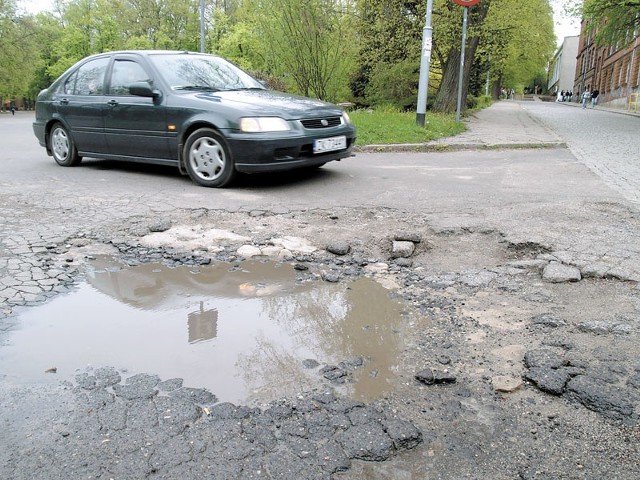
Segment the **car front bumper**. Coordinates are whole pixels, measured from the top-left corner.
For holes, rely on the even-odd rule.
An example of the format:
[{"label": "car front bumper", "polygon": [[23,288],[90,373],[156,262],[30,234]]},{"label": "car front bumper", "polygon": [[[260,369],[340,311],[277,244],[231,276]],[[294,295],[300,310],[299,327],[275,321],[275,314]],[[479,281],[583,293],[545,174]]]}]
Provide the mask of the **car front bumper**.
[{"label": "car front bumper", "polygon": [[338,132],[331,136],[346,135],[346,149],[313,154],[313,146],[314,140],[326,137],[283,138],[275,139],[258,138],[247,138],[247,135],[234,135],[227,138],[231,150],[233,154],[236,170],[244,173],[279,171],[308,167],[318,166],[328,162],[353,156],[352,150],[356,139],[354,131]]}]

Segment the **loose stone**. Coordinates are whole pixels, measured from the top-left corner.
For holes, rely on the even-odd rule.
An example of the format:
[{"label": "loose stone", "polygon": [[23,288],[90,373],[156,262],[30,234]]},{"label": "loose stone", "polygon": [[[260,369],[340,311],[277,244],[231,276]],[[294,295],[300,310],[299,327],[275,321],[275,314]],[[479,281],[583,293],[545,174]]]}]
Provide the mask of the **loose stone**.
[{"label": "loose stone", "polygon": [[171,227],[171,221],[169,220],[161,220],[154,222],[149,225],[149,231],[154,232],[163,232],[169,230]]},{"label": "loose stone", "polygon": [[336,255],[345,255],[349,253],[351,249],[350,245],[344,241],[338,240],[330,243],[326,246],[327,251]]},{"label": "loose stone", "polygon": [[391,254],[392,258],[398,258],[402,257],[406,258],[411,256],[415,250],[415,243],[408,241],[394,241],[392,246],[392,250]]},{"label": "loose stone", "polygon": [[257,247],[252,245],[244,245],[239,248],[238,249],[236,253],[240,256],[241,256],[245,258],[250,258],[256,256],[258,256],[262,254],[261,250]]},{"label": "loose stone", "polygon": [[414,243],[420,243],[422,240],[421,236],[419,233],[411,232],[399,232],[395,234],[394,239],[396,241],[406,241]]},{"label": "loose stone", "polygon": [[556,262],[550,262],[545,268],[542,276],[544,280],[550,283],[555,283],[576,282],[582,279],[581,273],[578,268]]},{"label": "loose stone", "polygon": [[415,378],[419,381],[427,385],[442,384],[448,384],[456,382],[456,377],[450,373],[446,371],[442,371],[434,370],[428,368],[416,373]]},{"label": "loose stone", "polygon": [[523,385],[522,379],[510,376],[494,376],[491,380],[494,389],[498,392],[511,393],[520,389]]}]

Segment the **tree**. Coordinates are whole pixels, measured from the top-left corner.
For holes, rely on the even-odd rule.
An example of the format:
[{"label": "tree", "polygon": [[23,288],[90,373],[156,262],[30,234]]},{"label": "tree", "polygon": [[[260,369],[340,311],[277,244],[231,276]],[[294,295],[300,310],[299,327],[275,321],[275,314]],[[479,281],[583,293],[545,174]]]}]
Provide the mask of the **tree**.
[{"label": "tree", "polygon": [[229,14],[220,8],[213,12],[213,25],[208,36],[208,43],[211,51],[217,53],[249,71],[266,70],[266,51],[264,43],[256,34],[257,29],[256,20],[251,10],[243,8]]},{"label": "tree", "polygon": [[195,51],[199,50],[199,0],[122,0],[127,15],[123,16],[122,26],[125,36],[130,40],[124,45],[128,48],[173,49],[182,49]]},{"label": "tree", "polygon": [[54,63],[50,64],[48,73],[54,77],[59,75],[80,59],[91,54],[120,49],[164,49],[197,50],[199,43],[199,0],[58,0],[56,4],[58,28],[62,31],[57,43],[57,50]]},{"label": "tree", "polygon": [[477,54],[477,61],[485,66],[484,72],[490,71],[490,77],[493,81],[493,95],[496,99],[501,86],[516,88],[531,83],[536,76],[544,72],[555,49],[555,39],[553,27],[553,12],[548,0],[530,0],[525,3],[516,4],[513,0],[493,0],[481,34],[482,38]]},{"label": "tree", "polygon": [[[449,43],[445,57],[440,47],[435,50],[442,66],[442,80],[433,105],[435,111],[450,113],[456,110],[457,104],[458,88],[460,72],[461,52],[461,46]],[[468,16],[468,31],[464,63],[462,88],[463,98],[466,98],[470,77],[471,69],[481,37],[480,32],[489,11],[491,0],[484,0],[470,9]],[[451,2],[446,6],[451,11],[454,7],[458,12],[463,12],[462,8],[449,5],[456,5]],[[459,38],[459,45],[462,40],[462,34],[460,30],[460,37],[454,34],[453,38]],[[460,29],[462,28],[462,19],[460,15],[459,20]]]},{"label": "tree", "polygon": [[31,15],[19,15],[13,0],[0,0],[0,105],[4,105],[5,101],[27,98],[32,98],[32,94],[29,90],[29,84],[35,70],[34,58],[37,58],[38,46],[36,39],[36,26]]},{"label": "tree", "polygon": [[[490,70],[497,81],[507,79],[511,83],[522,82],[541,71],[553,52],[554,35],[551,9],[547,0],[535,0],[523,6],[514,0],[484,0],[469,9],[463,78],[463,97],[465,99],[473,72],[475,80],[472,93],[479,93],[479,79]],[[388,74],[379,65],[386,65],[388,72],[397,69],[410,76],[417,86],[424,15],[424,1],[408,0],[360,0],[358,4],[361,21],[359,30],[362,37],[361,67],[351,85],[355,96],[378,101],[385,92],[378,91],[377,84],[383,84],[375,76]],[[456,107],[460,61],[463,8],[449,0],[433,0],[433,43],[429,87],[438,87],[431,110],[451,113]],[[392,100],[406,102],[400,95],[406,96],[407,88],[386,90],[399,97]],[[408,65],[413,62],[415,66],[412,70]]]},{"label": "tree", "polygon": [[57,75],[54,75],[50,67],[57,63],[59,50],[58,48],[63,31],[60,27],[58,19],[53,16],[43,13],[39,13],[34,19],[36,24],[35,31],[35,41],[38,46],[37,52],[32,58],[32,62],[34,66],[34,72],[29,85],[30,97],[35,98],[38,92],[43,89],[48,87],[55,79]]},{"label": "tree", "polygon": [[[416,101],[418,87],[422,30],[424,24],[426,5],[425,0],[357,0],[358,13],[356,27],[360,38],[359,65],[350,80],[351,92],[357,102],[365,104],[392,104],[404,109]],[[391,81],[390,75],[401,75]]]},{"label": "tree", "polygon": [[588,22],[588,31],[595,33],[595,42],[600,46],[619,45],[626,45],[633,41],[640,26],[640,0],[584,0],[581,10],[579,5],[573,7],[573,13],[579,15]]},{"label": "tree", "polygon": [[55,4],[59,14],[57,18],[58,28],[61,32],[55,48],[55,53],[50,57],[56,60],[49,67],[48,72],[54,79],[79,60],[89,55],[119,48],[123,45],[123,36],[118,24],[118,19],[121,14],[123,7],[119,0],[110,1],[104,0],[72,0],[66,3],[60,0]]},{"label": "tree", "polygon": [[253,11],[258,38],[263,42],[267,68],[272,72],[290,78],[293,84],[301,94],[328,100],[337,100],[346,88],[346,80],[349,70],[353,68],[353,59],[357,41],[353,33],[350,2],[343,0],[258,0]]}]

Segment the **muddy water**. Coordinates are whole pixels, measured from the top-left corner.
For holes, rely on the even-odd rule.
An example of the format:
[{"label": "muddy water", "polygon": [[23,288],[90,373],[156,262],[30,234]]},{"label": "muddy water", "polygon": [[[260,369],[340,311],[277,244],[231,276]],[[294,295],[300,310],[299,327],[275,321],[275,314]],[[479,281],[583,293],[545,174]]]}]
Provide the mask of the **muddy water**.
[{"label": "muddy water", "polygon": [[[77,373],[94,367],[113,366],[132,374],[143,372],[158,374],[162,379],[183,378],[185,386],[207,388],[222,401],[241,402],[262,401],[295,394],[319,383],[320,367],[361,356],[365,359],[364,365],[352,371],[353,379],[342,387],[353,398],[368,401],[379,397],[393,387],[393,372],[401,346],[402,308],[381,285],[368,278],[334,284],[323,282],[296,282],[296,274],[291,266],[264,262],[244,262],[239,267],[226,264],[198,267],[170,267],[152,263],[128,268],[105,257],[92,263],[85,282],[75,290],[44,305],[27,310],[19,318],[18,327],[0,350],[0,373],[13,382],[37,382],[70,379]],[[305,368],[303,360],[317,360],[319,367]],[[44,373],[54,367],[57,373]]]}]

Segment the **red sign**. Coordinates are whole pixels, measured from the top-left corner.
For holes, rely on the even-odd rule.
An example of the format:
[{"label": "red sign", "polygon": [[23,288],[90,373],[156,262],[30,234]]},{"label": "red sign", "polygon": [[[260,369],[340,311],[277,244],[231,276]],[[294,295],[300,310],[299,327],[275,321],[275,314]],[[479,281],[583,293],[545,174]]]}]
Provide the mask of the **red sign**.
[{"label": "red sign", "polygon": [[464,7],[468,7],[473,6],[479,3],[482,0],[453,0],[453,2],[459,5]]}]

